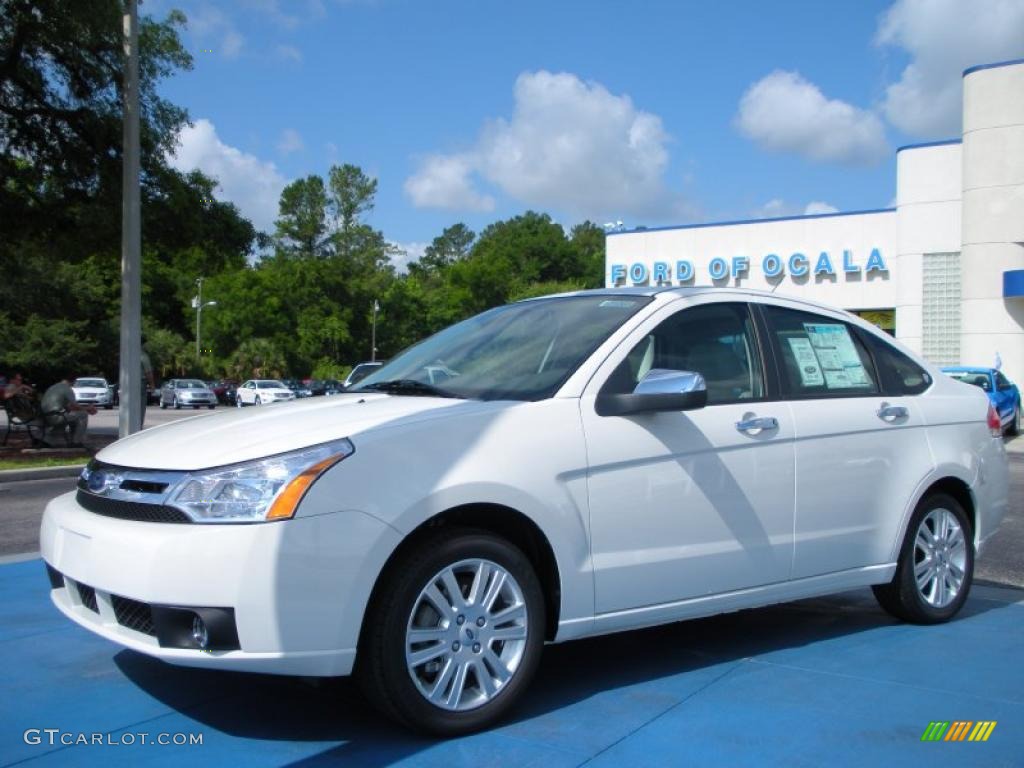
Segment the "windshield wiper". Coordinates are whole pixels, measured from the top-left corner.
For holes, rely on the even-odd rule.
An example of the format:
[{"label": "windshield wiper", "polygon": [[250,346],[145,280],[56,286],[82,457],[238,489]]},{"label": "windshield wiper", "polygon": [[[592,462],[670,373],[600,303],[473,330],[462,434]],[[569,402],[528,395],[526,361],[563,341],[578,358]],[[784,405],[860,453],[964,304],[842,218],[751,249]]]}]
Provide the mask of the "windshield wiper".
[{"label": "windshield wiper", "polygon": [[450,398],[465,399],[460,396],[438,388],[430,384],[411,379],[396,379],[387,381],[373,383],[356,388],[353,392],[366,391],[378,391],[390,394],[413,396],[426,396]]}]

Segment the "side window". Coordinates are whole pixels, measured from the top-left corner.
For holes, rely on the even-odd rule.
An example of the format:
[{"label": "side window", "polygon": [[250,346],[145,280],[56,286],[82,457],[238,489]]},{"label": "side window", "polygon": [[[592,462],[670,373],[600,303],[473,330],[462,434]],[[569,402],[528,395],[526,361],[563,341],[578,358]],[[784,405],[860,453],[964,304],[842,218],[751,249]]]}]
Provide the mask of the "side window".
[{"label": "side window", "polygon": [[932,382],[931,376],[913,361],[886,341],[866,332],[860,332],[861,338],[865,340],[871,351],[877,364],[883,390],[886,394],[903,395],[917,395],[928,389]]},{"label": "side window", "polygon": [[784,396],[795,398],[853,396],[879,393],[878,382],[870,356],[851,326],[841,321],[806,312],[766,305],[763,308],[779,361],[781,384]]},{"label": "side window", "polygon": [[763,376],[750,314],[746,304],[721,303],[704,305],[682,310],[664,321],[634,347],[609,378],[603,388],[604,393],[624,394],[632,392],[638,382],[653,368],[698,372],[704,377],[708,392],[708,405],[758,399],[764,396]]},{"label": "side window", "polygon": [[998,390],[1003,390],[1008,389],[1012,386],[1009,381],[1002,373],[997,371],[995,375],[996,375],[996,385]]}]

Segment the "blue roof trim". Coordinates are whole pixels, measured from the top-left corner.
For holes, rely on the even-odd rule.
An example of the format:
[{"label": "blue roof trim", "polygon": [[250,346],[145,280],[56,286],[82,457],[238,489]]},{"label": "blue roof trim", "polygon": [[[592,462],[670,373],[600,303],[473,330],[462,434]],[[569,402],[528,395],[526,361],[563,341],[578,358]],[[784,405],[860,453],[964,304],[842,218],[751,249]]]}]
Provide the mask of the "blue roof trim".
[{"label": "blue roof trim", "polygon": [[948,139],[946,140],[942,140],[906,145],[897,148],[896,153],[906,150],[941,146],[962,144],[962,139]]},{"label": "blue roof trim", "polygon": [[1024,64],[1024,58],[1010,60],[986,64],[976,65],[968,68],[963,71],[962,76],[966,76],[974,72],[984,70]]},{"label": "blue roof trim", "polygon": [[793,220],[815,219],[872,214],[890,213],[895,212],[897,208],[884,208],[820,214],[812,214],[770,218],[753,219],[666,226],[627,230],[616,232],[607,232],[606,236],[686,229],[706,228],[711,227],[768,223]]}]

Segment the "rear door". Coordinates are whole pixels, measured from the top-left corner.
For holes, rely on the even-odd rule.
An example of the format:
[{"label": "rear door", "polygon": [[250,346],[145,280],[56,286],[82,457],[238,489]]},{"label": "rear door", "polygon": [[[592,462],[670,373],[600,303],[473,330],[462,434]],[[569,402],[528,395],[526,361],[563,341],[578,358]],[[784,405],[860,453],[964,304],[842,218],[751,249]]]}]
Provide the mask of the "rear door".
[{"label": "rear door", "polygon": [[[777,364],[783,394],[791,400],[795,437],[795,546],[793,579],[802,578],[888,563],[907,503],[932,465],[922,416],[914,395],[931,384],[927,374],[884,341],[838,318],[777,305],[761,306]],[[916,372],[897,372],[893,355],[903,358]],[[911,384],[896,384],[904,379]]]}]

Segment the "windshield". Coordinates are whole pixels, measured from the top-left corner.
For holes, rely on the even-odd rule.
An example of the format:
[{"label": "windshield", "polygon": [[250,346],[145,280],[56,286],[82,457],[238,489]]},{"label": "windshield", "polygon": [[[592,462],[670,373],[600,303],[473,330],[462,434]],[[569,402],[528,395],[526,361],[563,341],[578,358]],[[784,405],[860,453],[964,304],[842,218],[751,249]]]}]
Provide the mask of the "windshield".
[{"label": "windshield", "polygon": [[257,387],[261,389],[288,389],[282,382],[274,380],[265,380],[257,382]]},{"label": "windshield", "polygon": [[991,391],[991,382],[988,374],[980,372],[958,371],[947,371],[946,374],[959,381],[977,386],[981,388],[986,392]]},{"label": "windshield", "polygon": [[485,399],[537,400],[550,397],[589,355],[616,329],[651,299],[640,296],[615,297],[605,294],[531,300],[493,309],[448,328],[410,348],[360,382],[354,391],[372,391],[374,387],[397,381],[412,382],[428,385],[450,396]]},{"label": "windshield", "polygon": [[206,385],[204,382],[197,380],[179,380],[176,386],[180,389],[207,389]]},{"label": "windshield", "polygon": [[74,386],[82,388],[106,388],[107,386],[106,382],[101,379],[94,379],[90,378],[88,379],[76,379]]}]

